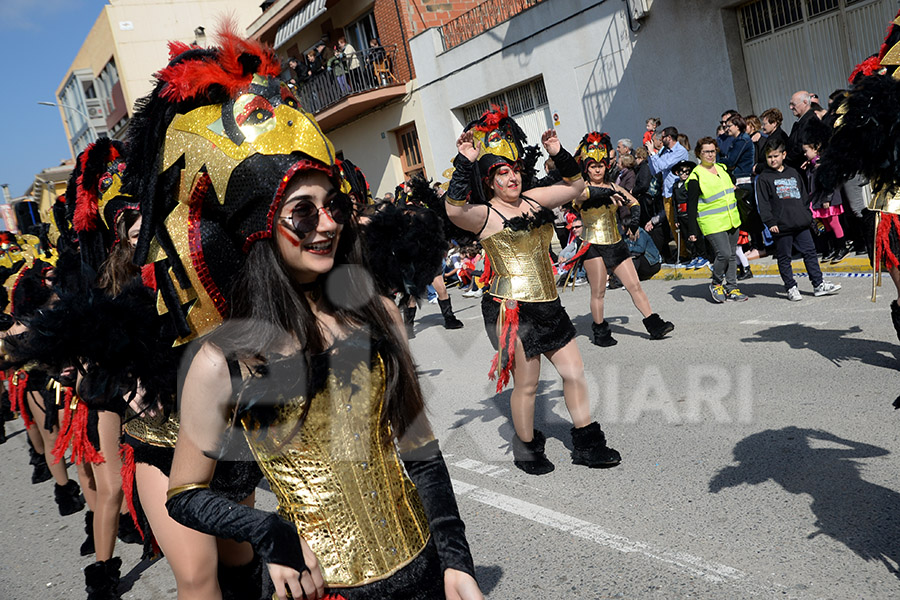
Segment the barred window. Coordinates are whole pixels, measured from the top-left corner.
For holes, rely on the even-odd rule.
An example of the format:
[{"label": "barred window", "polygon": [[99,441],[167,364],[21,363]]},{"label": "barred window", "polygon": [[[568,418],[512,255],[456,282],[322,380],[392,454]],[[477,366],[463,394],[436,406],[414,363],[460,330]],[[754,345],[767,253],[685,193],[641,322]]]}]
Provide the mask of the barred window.
[{"label": "barred window", "polygon": [[769,12],[768,0],[758,0],[740,8],[740,17],[742,30],[745,41],[761,36],[771,31],[772,27]]},{"label": "barred window", "polygon": [[839,8],[839,4],[838,0],[807,0],[807,9],[809,17],[813,17]]},{"label": "barred window", "polygon": [[800,0],[775,0],[771,2],[772,18],[774,29],[780,29],[803,21],[802,5]]},{"label": "barred window", "polygon": [[487,99],[478,101],[462,107],[463,117],[467,124],[481,117],[484,112],[490,109],[491,105],[502,107],[507,106],[510,117],[529,112],[548,103],[546,89],[542,78],[515,87],[493,95]]}]

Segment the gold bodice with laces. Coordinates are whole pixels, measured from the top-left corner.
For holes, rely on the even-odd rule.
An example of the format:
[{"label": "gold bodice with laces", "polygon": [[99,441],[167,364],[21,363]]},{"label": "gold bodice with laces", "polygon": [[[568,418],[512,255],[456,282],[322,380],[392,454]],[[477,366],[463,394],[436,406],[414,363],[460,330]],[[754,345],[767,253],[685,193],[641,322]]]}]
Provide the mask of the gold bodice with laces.
[{"label": "gold bodice with laces", "polygon": [[298,532],[316,555],[328,587],[351,587],[386,578],[407,564],[423,550],[429,537],[429,528],[421,501],[400,460],[390,428],[380,423],[385,390],[384,365],[379,355],[370,367],[368,359],[360,361],[347,377],[339,378],[331,371],[323,388],[314,395],[305,420],[298,429],[297,424],[307,402],[300,396],[279,407],[275,422],[264,431],[251,416],[242,417],[246,439],[278,502],[278,513],[296,525]]},{"label": "gold bodice with laces", "polygon": [[586,242],[597,245],[614,245],[623,239],[617,225],[617,213],[618,207],[614,202],[607,205],[581,209],[580,213],[583,225],[583,232],[582,239]]},{"label": "gold bodice with laces", "polygon": [[556,284],[548,251],[554,231],[551,223],[546,223],[538,227],[516,230],[506,227],[496,233],[482,239],[481,243],[488,256],[493,274],[490,293],[497,297],[529,302],[545,302],[555,300],[558,296]]}]

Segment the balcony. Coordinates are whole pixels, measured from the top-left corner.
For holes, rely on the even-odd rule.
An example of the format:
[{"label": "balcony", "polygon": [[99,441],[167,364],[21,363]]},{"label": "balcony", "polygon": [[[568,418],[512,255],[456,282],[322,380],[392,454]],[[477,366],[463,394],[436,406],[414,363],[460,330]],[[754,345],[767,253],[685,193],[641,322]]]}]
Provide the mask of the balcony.
[{"label": "balcony", "polygon": [[486,0],[474,8],[441,26],[440,30],[443,41],[444,49],[448,50],[463,43],[508,20],[525,10],[546,0]]},{"label": "balcony", "polygon": [[334,60],[330,69],[324,69],[303,81],[294,89],[302,107],[315,116],[317,121],[324,131],[333,129],[355,117],[405,95],[407,81],[400,75],[395,67],[399,51],[397,45],[356,52],[359,67],[350,70],[351,59],[343,58],[340,65]]}]

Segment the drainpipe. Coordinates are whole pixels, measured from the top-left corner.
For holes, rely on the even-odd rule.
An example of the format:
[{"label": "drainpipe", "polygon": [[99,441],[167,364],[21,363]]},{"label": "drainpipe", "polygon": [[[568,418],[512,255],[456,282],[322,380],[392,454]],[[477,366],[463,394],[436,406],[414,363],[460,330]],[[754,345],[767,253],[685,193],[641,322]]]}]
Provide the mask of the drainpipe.
[{"label": "drainpipe", "polygon": [[404,48],[404,52],[406,56],[406,62],[410,79],[412,81],[412,71],[409,54],[409,49],[405,33],[405,26],[399,8],[398,0],[394,0],[395,8],[401,30],[401,35]]}]

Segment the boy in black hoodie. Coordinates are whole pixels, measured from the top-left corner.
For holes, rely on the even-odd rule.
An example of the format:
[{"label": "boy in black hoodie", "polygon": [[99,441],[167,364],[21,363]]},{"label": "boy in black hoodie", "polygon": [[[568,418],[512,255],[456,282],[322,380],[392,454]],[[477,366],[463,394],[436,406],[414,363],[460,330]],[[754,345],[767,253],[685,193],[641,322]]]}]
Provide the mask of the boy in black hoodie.
[{"label": "boy in black hoodie", "polygon": [[802,298],[793,275],[791,264],[792,248],[796,247],[803,258],[816,297],[836,293],[841,286],[824,281],[810,230],[812,219],[807,194],[797,170],[785,165],[786,151],[783,141],[773,140],[764,147],[767,166],[756,180],[756,191],[757,203],[761,219],[769,229],[775,241],[779,271],[782,277],[789,300],[799,302]]}]

